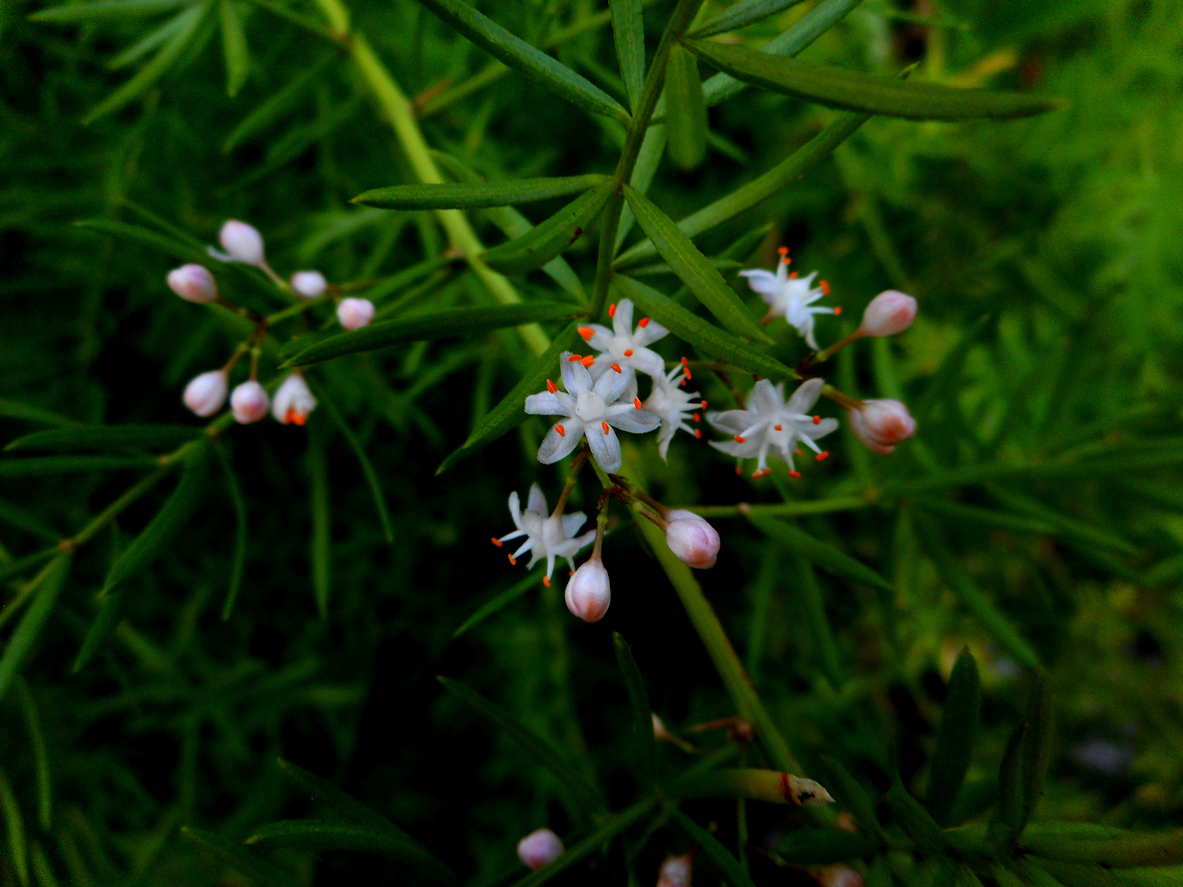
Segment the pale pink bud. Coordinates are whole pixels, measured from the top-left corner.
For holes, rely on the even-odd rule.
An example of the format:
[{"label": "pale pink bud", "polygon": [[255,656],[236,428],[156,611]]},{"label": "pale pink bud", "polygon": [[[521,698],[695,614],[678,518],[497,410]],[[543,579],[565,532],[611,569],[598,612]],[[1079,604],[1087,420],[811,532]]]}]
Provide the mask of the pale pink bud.
[{"label": "pale pink bud", "polygon": [[291,286],[299,296],[308,299],[313,299],[322,295],[327,287],[327,282],[324,276],[319,271],[309,270],[295,273],[290,279]]},{"label": "pale pink bud", "polygon": [[590,623],[602,619],[610,605],[610,585],[608,572],[598,557],[593,557],[577,569],[567,584],[565,592],[565,600],[569,609],[573,614]]},{"label": "pale pink bud", "polygon": [[561,840],[554,832],[547,828],[543,828],[535,831],[520,840],[517,846],[517,853],[522,863],[532,870],[537,870],[552,862],[560,856],[564,850]]},{"label": "pale pink bud", "polygon": [[183,394],[183,403],[198,416],[207,417],[219,411],[226,400],[228,389],[228,380],[226,372],[222,370],[214,370],[197,375],[187,385]]},{"label": "pale pink bud", "polygon": [[677,557],[692,568],[701,569],[711,568],[715,563],[720,546],[720,538],[716,530],[702,517],[688,510],[682,509],[670,510],[666,515],[667,520],[666,537],[667,544]]},{"label": "pale pink bud", "polygon": [[199,304],[203,304],[211,302],[217,298],[218,294],[215,281],[210,271],[202,265],[194,264],[186,264],[169,272],[167,279],[168,286],[184,300]]},{"label": "pale pink bud", "polygon": [[876,337],[889,336],[907,329],[915,319],[918,309],[918,304],[915,298],[898,291],[890,290],[878,294],[867,306],[859,330],[862,335]]},{"label": "pale pink bud", "polygon": [[690,887],[692,873],[694,852],[692,851],[684,855],[668,857],[663,863],[659,871],[659,878],[657,887]]},{"label": "pale pink bud", "polygon": [[295,424],[301,426],[305,424],[308,415],[317,405],[317,401],[300,373],[291,373],[276,391],[271,403],[271,411],[274,418],[284,424]]},{"label": "pale pink bud", "polygon": [[259,421],[267,414],[269,405],[269,398],[263,386],[253,379],[242,383],[235,387],[230,396],[231,407],[235,420],[241,424],[248,424]]},{"label": "pale pink bud", "polygon": [[262,266],[264,262],[264,246],[263,239],[259,231],[249,224],[235,220],[229,220],[222,227],[219,236],[220,243],[228,255],[235,261],[256,266]]},{"label": "pale pink bud", "polygon": [[372,302],[366,299],[350,297],[342,299],[338,305],[336,311],[339,322],[345,328],[352,331],[368,325],[372,320],[375,314],[375,307]]},{"label": "pale pink bud", "polygon": [[896,445],[914,434],[917,427],[905,404],[897,400],[885,399],[875,399],[866,401],[861,409],[857,408],[849,410],[849,417],[854,435],[871,450],[878,453],[888,454],[892,453]]},{"label": "pale pink bud", "polygon": [[864,881],[861,875],[856,871],[848,866],[842,865],[833,865],[825,868],[816,876],[822,887],[863,887]]}]

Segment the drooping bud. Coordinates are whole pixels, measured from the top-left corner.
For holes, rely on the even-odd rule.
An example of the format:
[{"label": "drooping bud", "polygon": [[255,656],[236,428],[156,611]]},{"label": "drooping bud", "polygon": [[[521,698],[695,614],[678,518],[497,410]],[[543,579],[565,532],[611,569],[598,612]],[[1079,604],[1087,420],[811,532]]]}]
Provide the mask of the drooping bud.
[{"label": "drooping bud", "polygon": [[659,871],[659,879],[656,887],[690,887],[693,865],[694,850],[686,854],[668,857],[663,863]]},{"label": "drooping bud", "polygon": [[232,260],[250,265],[259,266],[264,265],[264,241],[259,231],[249,224],[236,220],[229,220],[222,227],[219,236],[220,243]]},{"label": "drooping bud", "polygon": [[327,287],[327,282],[324,276],[318,270],[299,271],[292,275],[290,282],[293,289],[299,296],[308,299],[315,299],[322,295]]},{"label": "drooping bud", "polygon": [[230,398],[231,407],[235,420],[241,424],[248,424],[259,421],[267,414],[269,405],[269,398],[263,386],[253,379],[237,385],[232,392]]},{"label": "drooping bud", "polygon": [[199,417],[208,417],[220,410],[226,400],[228,389],[228,378],[225,370],[215,370],[200,374],[192,379],[187,385],[183,394],[183,403]]},{"label": "drooping bud", "polygon": [[521,839],[517,846],[518,858],[532,871],[537,870],[554,861],[563,853],[564,847],[559,837],[551,829],[543,828],[535,831]]},{"label": "drooping bud", "polygon": [[587,622],[596,622],[603,618],[610,604],[610,585],[608,572],[598,556],[594,556],[577,569],[567,584],[565,592],[565,600],[570,612]]},{"label": "drooping bud", "polygon": [[205,304],[217,299],[218,293],[215,281],[210,271],[202,265],[196,264],[186,264],[169,272],[167,279],[168,286],[179,296],[187,301],[199,304]]},{"label": "drooping bud", "polygon": [[345,328],[352,331],[368,325],[375,315],[375,305],[367,299],[350,297],[342,299],[338,305],[336,311],[339,322]]},{"label": "drooping bud", "polygon": [[695,569],[711,568],[715,564],[720,546],[720,538],[717,532],[704,518],[686,509],[676,509],[668,512],[665,516],[668,521],[666,529],[666,540],[669,547],[683,562]]},{"label": "drooping bud", "polygon": [[864,402],[862,407],[849,410],[849,417],[853,434],[871,450],[878,453],[889,454],[893,452],[896,445],[914,434],[917,427],[905,404],[897,400],[885,399],[872,399]]},{"label": "drooping bud", "polygon": [[274,418],[284,424],[304,425],[308,415],[318,404],[301,373],[293,372],[284,381],[277,390],[272,400],[271,411]]},{"label": "drooping bud", "polygon": [[902,331],[910,326],[915,319],[918,309],[918,304],[915,298],[898,291],[889,290],[879,294],[868,304],[858,331],[861,335],[876,337],[889,336]]}]

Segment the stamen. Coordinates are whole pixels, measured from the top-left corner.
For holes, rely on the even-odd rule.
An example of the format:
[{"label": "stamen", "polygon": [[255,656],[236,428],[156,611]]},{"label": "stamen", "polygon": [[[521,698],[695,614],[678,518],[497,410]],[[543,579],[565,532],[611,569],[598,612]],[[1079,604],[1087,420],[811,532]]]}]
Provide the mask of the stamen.
[{"label": "stamen", "polygon": [[643,328],[647,327],[651,319],[647,317],[642,317],[638,323],[639,327]]},{"label": "stamen", "polygon": [[821,415],[816,415],[812,417],[812,421],[814,425],[819,425],[821,421]]},{"label": "stamen", "polygon": [[789,476],[795,478],[800,478],[801,476],[800,472],[791,470],[787,472]]},{"label": "stamen", "polygon": [[629,349],[624,352],[624,356],[626,357],[630,357],[632,356],[634,352],[632,349]]},{"label": "stamen", "polygon": [[614,318],[616,311],[616,303],[611,303],[608,310],[608,315],[610,318]]},{"label": "stamen", "polygon": [[622,373],[622,368],[617,364],[614,363],[610,365],[611,369],[618,373]]},{"label": "stamen", "polygon": [[702,400],[701,403],[701,408],[705,410],[708,406],[708,402],[706,400]]},{"label": "stamen", "polygon": [[634,405],[637,410],[641,410],[642,406],[641,402],[638,397],[634,396]]},{"label": "stamen", "polygon": [[815,456],[817,461],[821,461],[825,459],[830,455],[829,451],[823,451]]},{"label": "stamen", "polygon": [[686,383],[687,380],[685,378],[679,383],[680,387],[685,387]]},{"label": "stamen", "polygon": [[307,414],[299,412],[295,406],[289,408],[285,416],[285,424],[295,424],[299,426],[304,426],[307,418]]},{"label": "stamen", "polygon": [[738,476],[742,476],[742,466],[737,464],[735,471],[736,475]]},{"label": "stamen", "polygon": [[507,556],[510,564],[512,565],[510,566],[516,566],[516,560],[512,554],[508,554]]},{"label": "stamen", "polygon": [[804,455],[802,449],[798,446],[795,450],[795,455],[799,456],[800,457]]},{"label": "stamen", "polygon": [[565,427],[561,424],[555,424],[555,430],[559,433],[561,437],[565,437]]},{"label": "stamen", "polygon": [[795,279],[799,277],[799,276],[798,272],[789,272],[791,273],[787,276],[791,279]]},{"label": "stamen", "polygon": [[549,588],[551,584],[550,581],[549,577],[544,576],[543,579],[543,583],[545,587]]},{"label": "stamen", "polygon": [[774,430],[781,431],[783,430],[783,426],[781,424],[777,424],[779,425],[774,426]]},{"label": "stamen", "polygon": [[595,335],[595,331],[589,327],[578,327],[578,332],[584,339],[589,341]]},{"label": "stamen", "polygon": [[547,379],[546,383],[548,391],[553,394],[557,392],[557,388],[551,379]]},{"label": "stamen", "polygon": [[573,354],[568,358],[569,362],[581,362],[583,358],[581,355]]},{"label": "stamen", "polygon": [[840,315],[841,315],[843,310],[841,306],[836,306],[833,312],[835,316]]},{"label": "stamen", "polygon": [[823,292],[824,296],[829,296],[831,292],[830,284],[824,279],[819,280],[819,285]]},{"label": "stamen", "polygon": [[602,421],[601,424],[603,432],[606,436],[610,433],[610,429],[608,424],[606,421]]},{"label": "stamen", "polygon": [[497,538],[493,537],[491,540],[492,544],[499,548],[503,546],[503,543]]},{"label": "stamen", "polygon": [[791,263],[791,259],[787,256],[784,256],[781,260],[782,263],[787,266]]},{"label": "stamen", "polygon": [[701,429],[694,429],[696,438],[700,440],[702,439],[702,434]]},{"label": "stamen", "polygon": [[681,359],[684,374],[686,379],[692,379],[692,374],[688,366],[688,360],[684,355]]},{"label": "stamen", "polygon": [[696,423],[701,421],[701,417],[699,413],[695,412],[694,414],[693,412],[693,419]]},{"label": "stamen", "polygon": [[789,252],[789,247],[781,245],[778,249],[778,254],[785,257]]},{"label": "stamen", "polygon": [[589,354],[580,361],[584,367],[588,367],[592,365],[595,361],[595,356]]},{"label": "stamen", "polygon": [[744,443],[746,439],[741,435],[734,435],[734,440],[739,443]]}]

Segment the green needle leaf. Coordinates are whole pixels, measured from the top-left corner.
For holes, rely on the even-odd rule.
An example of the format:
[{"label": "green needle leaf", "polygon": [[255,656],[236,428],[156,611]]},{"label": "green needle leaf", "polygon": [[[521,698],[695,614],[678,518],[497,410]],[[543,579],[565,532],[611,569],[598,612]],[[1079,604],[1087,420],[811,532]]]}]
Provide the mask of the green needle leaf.
[{"label": "green needle leaf", "polygon": [[776,541],[788,547],[821,569],[847,580],[889,591],[895,588],[879,573],[831,545],[816,538],[794,526],[769,517],[749,514],[748,518],[752,524]]},{"label": "green needle leaf", "polygon": [[76,450],[161,449],[171,448],[196,438],[203,433],[201,427],[164,425],[109,425],[87,426],[79,425],[36,432],[17,439],[6,446],[5,450],[67,451]]},{"label": "green needle leaf", "polygon": [[668,135],[668,154],[675,164],[685,170],[691,170],[699,166],[705,158],[708,121],[702,89],[695,57],[680,44],[675,44],[669,55],[665,85],[666,109],[666,123]]},{"label": "green needle leaf", "polygon": [[695,841],[699,844],[703,852],[715,863],[728,883],[740,887],[756,887],[750,877],[733,854],[729,851],[709,832],[676,808],[671,808],[669,812],[673,822],[680,827]]},{"label": "green needle leaf", "polygon": [[420,2],[456,30],[509,67],[514,69],[565,99],[590,112],[614,118],[627,125],[630,119],[628,112],[606,93],[584,78],[545,53],[519,38],[469,5],[457,0],[420,0]]},{"label": "green needle leaf", "polygon": [[1034,673],[1027,710],[1026,721],[1028,728],[1023,738],[1020,761],[1021,801],[1017,830],[1021,832],[1029,820],[1039,799],[1050,758],[1050,747],[1052,724],[1052,702],[1050,688],[1042,668],[1038,668]]},{"label": "green needle leaf", "polygon": [[897,783],[886,793],[885,800],[894,820],[920,849],[933,856],[943,856],[950,848],[949,842],[941,828],[920,803],[913,798],[902,785]]},{"label": "green needle leaf", "polygon": [[12,866],[21,885],[28,885],[28,869],[27,846],[24,825],[18,801],[6,774],[0,769],[0,812],[3,816],[8,837]]},{"label": "green needle leaf", "polygon": [[308,435],[307,461],[310,487],[309,504],[311,511],[311,533],[310,550],[312,583],[318,611],[322,619],[327,618],[329,597],[331,590],[331,564],[332,554],[328,470],[324,449],[323,432],[315,425]]},{"label": "green needle leaf", "polygon": [[16,677],[21,666],[39,637],[65,584],[71,562],[70,555],[59,554],[31,581],[36,587],[32,601],[8,641],[0,658],[0,700],[4,696]]},{"label": "green needle leaf", "polygon": [[657,779],[656,752],[652,713],[647,691],[628,644],[619,633],[614,632],[612,637],[616,658],[629,695],[632,726],[638,757],[638,768],[642,791],[651,790]]},{"label": "green needle leaf", "polygon": [[926,807],[937,822],[944,823],[962,785],[969,766],[980,714],[980,681],[976,662],[966,647],[956,660],[949,680],[939,733],[930,771]]},{"label": "green needle leaf", "polygon": [[156,458],[144,456],[131,457],[113,456],[51,456],[47,457],[13,458],[0,460],[0,477],[23,477],[42,476],[73,472],[86,472],[100,470],[139,469],[156,466]]},{"label": "green needle leaf", "polygon": [[641,0],[609,0],[615,46],[621,74],[630,106],[635,112],[642,92],[645,66],[645,51]]},{"label": "green needle leaf", "polygon": [[245,500],[233,468],[221,446],[215,446],[215,452],[223,469],[235,517],[234,551],[226,598],[222,612],[222,620],[228,620],[235,604],[240,588],[245,565],[248,521]]},{"label": "green needle leaf", "polygon": [[232,0],[221,0],[221,22],[224,54],[227,73],[227,92],[230,97],[235,97],[247,79],[250,64],[249,49],[238,12]]},{"label": "green needle leaf", "polygon": [[430,184],[404,184],[369,190],[353,198],[351,202],[386,209],[411,210],[497,207],[544,200],[587,191],[609,180],[606,176],[592,174],[568,177],[525,179],[503,182],[473,182]]},{"label": "green needle leaf", "polygon": [[798,4],[804,0],[740,0],[709,21],[690,35],[694,38],[704,38],[739,29],[769,17]]},{"label": "green needle leaf", "polygon": [[878,842],[867,836],[836,829],[808,829],[788,833],[777,846],[776,852],[787,861],[799,865],[816,865],[847,861],[870,856],[879,850]]},{"label": "green needle leaf", "polygon": [[100,2],[63,4],[38,11],[28,16],[31,20],[44,22],[67,23],[125,19],[155,15],[178,7],[185,4],[188,0],[100,0]]},{"label": "green needle leaf", "polygon": [[246,849],[243,845],[234,842],[213,833],[187,826],[183,826],[180,831],[182,835],[191,840],[222,861],[250,879],[259,887],[298,887],[299,882],[290,874]]},{"label": "green needle leaf", "polygon": [[717,69],[749,84],[835,108],[920,120],[951,120],[1023,117],[1065,106],[1061,99],[1023,93],[959,88],[814,64],[777,56],[739,46],[692,39],[685,44],[689,49]]}]

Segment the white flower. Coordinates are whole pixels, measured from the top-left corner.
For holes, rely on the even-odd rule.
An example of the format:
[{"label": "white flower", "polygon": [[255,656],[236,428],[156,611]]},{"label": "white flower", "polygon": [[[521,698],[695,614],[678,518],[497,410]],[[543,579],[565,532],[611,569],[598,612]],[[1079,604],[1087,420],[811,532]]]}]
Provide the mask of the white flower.
[{"label": "white flower", "polygon": [[210,253],[225,261],[233,261],[260,267],[265,265],[263,239],[259,231],[249,224],[236,220],[228,220],[220,230],[219,240],[226,253],[219,255],[215,252]]},{"label": "white flower", "polygon": [[867,305],[858,332],[865,336],[884,337],[903,331],[911,325],[917,315],[918,304],[916,299],[899,291],[889,290],[879,294]]},{"label": "white flower", "polygon": [[666,539],[668,547],[675,553],[677,557],[689,566],[696,569],[707,569],[715,564],[720,546],[720,538],[717,531],[702,517],[688,510],[682,509],[674,509],[663,515],[668,522],[666,529]]},{"label": "white flower", "polygon": [[586,520],[584,514],[578,512],[557,516],[548,516],[546,500],[538,484],[533,484],[530,488],[526,510],[521,511],[517,491],[512,492],[509,497],[509,507],[516,530],[500,538],[493,538],[492,543],[500,548],[504,542],[524,536],[529,537],[516,551],[509,555],[510,564],[516,564],[516,558],[528,552],[532,553],[527,570],[544,557],[548,565],[544,581],[548,586],[556,558],[561,557],[566,559],[570,569],[575,571],[573,557],[581,548],[595,540],[596,533],[594,529],[580,536],[575,536]]},{"label": "white flower", "polygon": [[694,850],[681,856],[670,856],[663,862],[659,872],[659,879],[657,887],[690,887],[693,865]]},{"label": "white flower", "polygon": [[905,404],[897,400],[885,399],[873,399],[863,402],[862,408],[854,408],[849,411],[851,430],[858,439],[874,452],[885,454],[892,453],[896,445],[914,434],[916,430],[916,422],[911,416]]},{"label": "white flower", "polygon": [[203,266],[198,264],[186,264],[169,272],[167,279],[168,286],[184,300],[199,304],[204,304],[214,301],[218,295],[216,284],[211,272]]},{"label": "white flower", "polygon": [[517,847],[518,856],[522,863],[533,871],[541,868],[558,858],[562,854],[564,849],[560,838],[550,829],[543,828],[531,833],[520,840]]},{"label": "white flower", "polygon": [[733,441],[712,442],[712,446],[739,459],[755,457],[758,461],[757,474],[768,472],[766,458],[770,451],[788,463],[790,474],[796,475],[792,455],[797,443],[802,443],[814,451],[820,461],[829,453],[821,451],[814,441],[839,427],[836,419],[808,415],[819,396],[824,383],[819,377],[802,383],[786,404],[783,383],[774,387],[770,381],[763,379],[757,382],[747,397],[745,409],[706,414],[708,419],[715,427],[733,434]]},{"label": "white flower", "polygon": [[841,309],[824,307],[810,307],[812,303],[828,295],[829,286],[822,280],[817,288],[811,286],[817,271],[803,278],[788,274],[788,260],[786,256],[779,264],[776,274],[762,269],[751,269],[740,271],[740,275],[748,278],[750,288],[761,295],[762,300],[770,306],[765,322],[775,317],[784,317],[805,339],[810,348],[818,350],[813,331],[815,314],[839,314]]},{"label": "white flower", "polygon": [[609,575],[599,556],[594,554],[572,576],[565,589],[565,602],[572,613],[588,623],[596,622],[603,618],[610,604],[611,597]]},{"label": "white flower", "polygon": [[528,396],[525,401],[525,411],[530,414],[563,416],[565,421],[555,424],[543,440],[538,453],[539,461],[548,464],[562,459],[576,448],[585,434],[593,457],[605,472],[612,473],[619,471],[622,465],[621,446],[614,429],[635,433],[653,431],[660,423],[660,418],[641,408],[641,401],[634,396],[631,402],[617,403],[628,387],[630,374],[609,369],[594,384],[587,369],[576,355],[564,351],[560,358],[560,374],[567,392],[559,391],[548,379],[548,391]]},{"label": "white flower", "polygon": [[317,405],[317,401],[300,373],[294,371],[284,381],[277,390],[272,400],[271,411],[274,418],[284,424],[304,425],[308,415]]},{"label": "white flower", "polygon": [[619,303],[610,307],[609,312],[613,320],[613,331],[597,323],[582,327],[578,330],[591,347],[601,352],[596,358],[592,371],[593,378],[597,379],[613,365],[645,373],[655,378],[664,377],[664,360],[647,346],[670,333],[666,328],[646,317],[642,318],[634,330],[632,323],[634,307],[630,299],[622,299]]},{"label": "white flower", "polygon": [[300,296],[306,299],[312,299],[317,298],[323,294],[327,287],[327,282],[324,276],[319,271],[308,270],[297,272],[291,276],[290,283],[294,291]]},{"label": "white flower", "polygon": [[641,407],[661,418],[661,429],[659,435],[659,453],[663,460],[667,459],[669,445],[678,430],[684,430],[701,439],[701,431],[687,422],[687,417],[699,421],[698,409],[705,408],[706,404],[698,393],[687,393],[683,387],[687,378],[685,368],[679,366],[671,370],[668,375],[654,377],[652,391]]},{"label": "white flower", "polygon": [[235,420],[241,424],[249,424],[260,420],[268,413],[269,399],[267,393],[261,384],[254,380],[249,380],[236,386],[230,396],[231,407]]},{"label": "white flower", "polygon": [[197,375],[187,385],[183,394],[183,403],[199,417],[208,417],[221,409],[227,397],[228,389],[228,376],[224,370],[215,370]]},{"label": "white flower", "polygon": [[352,331],[368,325],[373,319],[375,315],[375,306],[370,300],[350,297],[342,299],[337,307],[336,312],[340,324],[348,330]]}]

